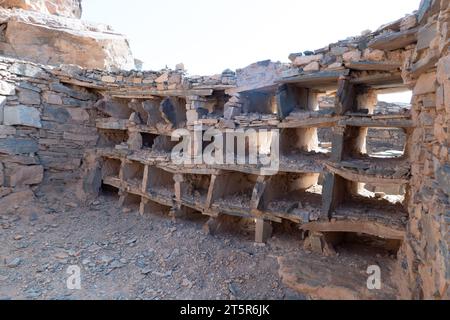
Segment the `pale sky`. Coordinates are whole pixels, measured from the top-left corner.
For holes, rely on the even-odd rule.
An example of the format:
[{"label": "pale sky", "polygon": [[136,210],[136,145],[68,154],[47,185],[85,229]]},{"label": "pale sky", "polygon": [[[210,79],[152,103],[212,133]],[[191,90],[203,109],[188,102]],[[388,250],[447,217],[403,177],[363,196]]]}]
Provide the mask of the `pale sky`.
[{"label": "pale sky", "polygon": [[144,70],[159,70],[167,66],[173,69],[177,63],[183,62],[190,75],[198,74],[207,75],[219,73],[228,68],[235,70],[257,61],[269,59],[276,61],[288,62],[288,53],[319,49],[330,43],[358,34],[367,29],[374,30],[383,24],[397,19],[418,9],[421,0],[221,0],[83,0],[83,20],[109,24],[118,32],[125,34],[129,39],[134,56],[144,62]]}]

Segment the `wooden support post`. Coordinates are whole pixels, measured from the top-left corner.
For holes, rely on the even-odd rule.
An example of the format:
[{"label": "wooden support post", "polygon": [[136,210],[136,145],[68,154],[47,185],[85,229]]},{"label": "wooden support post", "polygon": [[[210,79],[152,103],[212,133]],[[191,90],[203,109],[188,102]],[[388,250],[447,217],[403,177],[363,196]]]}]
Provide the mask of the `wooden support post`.
[{"label": "wooden support post", "polygon": [[118,193],[119,195],[119,201],[118,205],[121,207],[124,206],[125,202],[126,202],[126,198],[127,194],[125,191],[121,190],[120,189]]},{"label": "wooden support post", "polygon": [[205,206],[206,210],[210,209],[215,199],[217,199],[219,191],[223,190],[223,186],[219,186],[218,180],[220,180],[222,176],[216,175],[212,175],[206,201]]},{"label": "wooden support post", "polygon": [[141,191],[144,193],[146,193],[148,188],[149,174],[149,165],[145,165],[144,168],[144,170],[142,184],[141,188],[142,187]]},{"label": "wooden support post", "polygon": [[272,236],[272,233],[273,229],[271,223],[263,220],[264,219],[255,219],[255,225],[256,223],[255,230],[255,242],[258,243],[266,243],[268,239]]},{"label": "wooden support post", "polygon": [[337,115],[343,115],[347,112],[351,111],[355,111],[356,107],[356,90],[355,85],[352,84],[349,79],[345,78],[341,78],[338,82],[338,90],[336,96],[336,103],[335,107]]},{"label": "wooden support post", "polygon": [[285,84],[280,86],[277,93],[276,98],[278,114],[282,119],[286,118],[295,108],[299,108],[308,111],[316,111],[318,105],[317,96],[317,92],[307,88],[302,88],[296,87],[292,85]]},{"label": "wooden support post", "polygon": [[175,198],[177,203],[180,204],[181,204],[182,200],[181,199],[181,192],[182,184],[184,180],[183,174],[174,174],[173,178],[175,183]]},{"label": "wooden support post", "polygon": [[331,161],[336,162],[341,162],[345,156],[356,156],[366,153],[366,144],[367,128],[355,127],[334,127],[333,130],[333,135]]},{"label": "wooden support post", "polygon": [[250,208],[253,215],[258,215],[259,213],[261,199],[265,191],[267,182],[273,177],[269,176],[259,176],[256,183],[252,194],[252,198],[250,204]]},{"label": "wooden support post", "polygon": [[277,109],[278,114],[281,119],[285,118],[294,110],[296,103],[290,86],[285,84],[279,87],[278,90],[276,97]]},{"label": "wooden support post", "polygon": [[331,219],[333,212],[340,203],[342,203],[344,197],[347,190],[346,183],[345,179],[337,175],[330,173],[325,173],[325,176],[323,188],[323,218]]},{"label": "wooden support post", "polygon": [[142,217],[145,213],[146,207],[149,202],[149,200],[143,197],[142,197],[139,210],[139,213]]},{"label": "wooden support post", "polygon": [[343,127],[334,127],[333,130],[332,142],[332,146],[331,161],[335,162],[339,162],[343,160],[344,150],[344,145],[345,143],[344,138],[345,128]]}]

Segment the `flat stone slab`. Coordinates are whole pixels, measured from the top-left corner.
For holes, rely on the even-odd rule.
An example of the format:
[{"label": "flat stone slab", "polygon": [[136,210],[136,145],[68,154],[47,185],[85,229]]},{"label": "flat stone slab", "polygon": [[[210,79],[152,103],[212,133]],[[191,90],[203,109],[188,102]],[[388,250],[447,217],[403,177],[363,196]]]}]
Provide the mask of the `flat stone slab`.
[{"label": "flat stone slab", "polygon": [[41,118],[40,113],[38,109],[31,107],[23,106],[14,106],[13,107],[9,106],[4,107],[4,119],[3,121],[5,125],[21,125],[25,126],[38,128],[42,128]]},{"label": "flat stone slab", "polygon": [[0,154],[2,153],[10,155],[28,154],[32,153],[36,153],[39,149],[38,143],[36,141],[29,139],[21,139],[7,138],[5,139],[0,139]]}]

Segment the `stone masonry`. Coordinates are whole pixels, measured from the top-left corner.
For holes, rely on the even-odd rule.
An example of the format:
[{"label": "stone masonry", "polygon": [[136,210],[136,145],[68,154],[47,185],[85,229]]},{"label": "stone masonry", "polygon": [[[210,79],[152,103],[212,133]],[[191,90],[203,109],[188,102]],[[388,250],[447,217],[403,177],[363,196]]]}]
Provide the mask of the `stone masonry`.
[{"label": "stone masonry", "polygon": [[[238,217],[254,224],[255,242],[264,242],[270,235],[274,225],[287,221],[294,224],[307,238],[307,248],[328,255],[334,252],[333,247],[342,234],[367,234],[395,245],[399,299],[449,299],[450,268],[449,264],[450,182],[449,144],[450,90],[450,0],[422,0],[419,10],[372,32],[339,41],[319,50],[290,54],[290,63],[262,61],[236,71],[226,70],[220,75],[187,77],[181,64],[175,70],[143,71],[133,70],[134,64],[126,39],[107,28],[88,25],[81,21],[81,1],[0,1],[0,185],[0,210],[9,210],[48,183],[77,184],[80,203],[91,203],[104,187],[117,191],[121,206],[138,205],[141,213],[164,212],[173,217],[195,211],[211,218],[205,228],[216,231],[230,217]],[[266,175],[258,165],[208,165],[204,164],[174,165],[169,156],[175,144],[169,137],[177,128],[191,131],[199,124],[220,132],[232,129],[279,129],[280,163],[278,173]],[[413,90],[412,107],[395,108],[377,101],[377,94]]]}]

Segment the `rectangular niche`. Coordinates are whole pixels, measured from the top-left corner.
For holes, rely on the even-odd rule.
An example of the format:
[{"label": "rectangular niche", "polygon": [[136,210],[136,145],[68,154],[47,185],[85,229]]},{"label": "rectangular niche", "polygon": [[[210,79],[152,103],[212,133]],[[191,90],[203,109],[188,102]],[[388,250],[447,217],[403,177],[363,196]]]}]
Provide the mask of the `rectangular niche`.
[{"label": "rectangular niche", "polygon": [[[363,219],[367,221],[377,222],[387,226],[404,226],[407,220],[407,211],[402,203],[405,197],[405,189],[395,184],[379,183],[366,184],[355,181],[348,180],[339,175],[334,175],[328,174],[328,183],[325,181],[324,193],[325,203],[331,203],[330,211],[333,218],[340,219],[354,220]],[[382,188],[386,192],[391,194],[386,194],[382,192],[375,192],[377,187]],[[323,208],[327,211],[327,206]]]},{"label": "rectangular niche", "polygon": [[368,128],[367,132],[366,141],[366,152],[369,157],[384,158],[396,158],[404,156],[406,148],[407,138],[407,134],[405,130],[400,128]]},{"label": "rectangular niche", "polygon": [[146,100],[142,102],[142,108],[146,115],[144,118],[146,119],[145,125],[161,130],[169,127],[174,128],[183,128],[186,123],[186,99],[182,97],[169,97],[165,98],[161,97],[156,97],[151,100]]},{"label": "rectangular niche", "polygon": [[187,174],[183,174],[183,181],[181,184],[181,198],[182,202],[186,203],[192,206],[204,206],[206,202],[211,181],[211,176],[209,175]]},{"label": "rectangular niche", "polygon": [[251,207],[250,203],[252,198],[253,191],[255,187],[258,177],[257,175],[247,174],[236,172],[230,172],[218,177],[215,184],[214,197],[212,205],[217,211],[229,214],[246,215],[250,214]]},{"label": "rectangular niche", "polygon": [[322,153],[326,153],[326,151],[319,147],[320,143],[318,133],[318,128],[310,127],[304,128],[286,128],[281,130],[280,135],[280,150],[281,154],[286,155],[301,153],[306,154]]},{"label": "rectangular niche", "polygon": [[[409,134],[408,129],[385,127],[369,127],[347,126],[341,135],[335,135],[333,142],[333,147],[336,155],[342,154],[342,159],[346,160],[359,159],[406,159],[408,152]],[[389,163],[384,164],[389,165]]]},{"label": "rectangular niche", "polygon": [[138,162],[134,161],[128,161],[124,163],[123,170],[123,180],[130,186],[138,190],[141,188],[144,174],[144,165]]},{"label": "rectangular niche", "polygon": [[212,95],[213,96],[206,97],[206,100],[205,107],[208,111],[209,116],[207,117],[219,118],[223,116],[224,112],[224,107],[230,97],[222,90],[215,90]]},{"label": "rectangular niche", "polygon": [[310,217],[319,217],[322,207],[322,187],[319,173],[281,173],[270,178],[266,184],[265,189],[261,198],[258,209],[269,213],[279,217],[296,221],[304,221],[308,222]]},{"label": "rectangular niche", "polygon": [[147,192],[153,196],[159,197],[165,199],[173,199],[175,194],[175,183],[173,178],[173,174],[166,171],[155,166],[149,166],[147,180]]},{"label": "rectangular niche", "polygon": [[121,160],[117,159],[110,158],[106,158],[103,162],[102,171],[102,177],[105,178],[114,178],[119,179],[122,162]]},{"label": "rectangular niche", "polygon": [[243,114],[277,114],[277,106],[276,93],[271,91],[249,91],[247,92],[243,92],[240,94],[243,102],[244,102],[243,107]]},{"label": "rectangular niche", "polygon": [[102,129],[98,129],[99,139],[97,145],[98,148],[115,148],[116,146],[127,142],[129,138],[128,131],[124,130]]},{"label": "rectangular niche", "polygon": [[170,154],[175,146],[180,142],[176,141],[172,141],[170,136],[153,134],[149,133],[141,132],[142,140],[142,150],[154,153],[161,154]]}]

